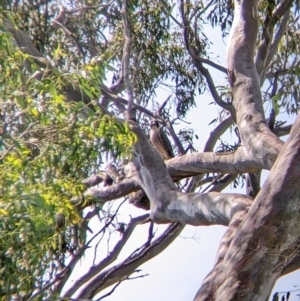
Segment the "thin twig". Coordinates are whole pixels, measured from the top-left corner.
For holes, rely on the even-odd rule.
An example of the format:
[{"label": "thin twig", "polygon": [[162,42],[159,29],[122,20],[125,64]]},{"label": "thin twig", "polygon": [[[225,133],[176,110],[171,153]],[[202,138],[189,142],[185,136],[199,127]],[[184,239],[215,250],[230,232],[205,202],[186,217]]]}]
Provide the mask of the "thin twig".
[{"label": "thin twig", "polygon": [[122,73],[124,80],[126,90],[128,99],[128,104],[127,111],[128,109],[129,119],[134,118],[134,117],[130,115],[134,112],[132,112],[134,98],[133,97],[133,88],[129,75],[130,70],[129,66],[130,66],[131,44],[132,43],[130,33],[130,27],[128,19],[127,2],[126,0],[122,0],[122,8],[121,12],[123,24],[124,35],[124,39],[125,41],[123,49],[122,66]]},{"label": "thin twig", "polygon": [[72,32],[68,29],[61,23],[55,19],[53,21],[52,19],[52,24],[56,27],[60,28],[66,35],[67,36],[71,38],[74,42],[76,46],[78,51],[80,52],[83,57],[85,54],[82,47],[81,46],[79,42]]},{"label": "thin twig", "polygon": [[139,55],[136,63],[135,66],[134,75],[133,73],[132,82],[134,83],[138,74],[138,73],[140,69],[140,64],[144,56],[145,52],[146,51],[142,50]]},{"label": "thin twig", "polygon": [[185,154],[184,148],[183,147],[181,143],[174,130],[172,123],[168,120],[169,121],[166,121],[167,128],[177,148],[178,152],[180,156]]},{"label": "thin twig", "polygon": [[167,98],[161,105],[157,111],[157,113],[160,117],[161,115],[163,110],[170,99],[172,95],[169,95]]},{"label": "thin twig", "polygon": [[146,214],[132,219],[129,223],[122,237],[119,241],[114,247],[107,257],[100,261],[97,265],[90,267],[86,274],[85,274],[81,277],[75,281],[71,288],[66,292],[64,293],[64,297],[70,296],[72,295],[89,280],[101,271],[115,260],[119,254],[130,237],[132,233],[136,226],[144,221],[149,218],[149,214]]},{"label": "thin twig", "polygon": [[[101,84],[100,87],[102,93],[111,99],[115,102],[120,104],[121,105],[127,105],[129,104],[128,100],[124,99],[125,98],[120,97],[111,91],[108,87],[103,84]],[[139,105],[135,103],[134,102],[132,108],[136,110],[138,110],[142,112],[148,116],[152,118],[156,118],[156,115],[144,107]]]}]

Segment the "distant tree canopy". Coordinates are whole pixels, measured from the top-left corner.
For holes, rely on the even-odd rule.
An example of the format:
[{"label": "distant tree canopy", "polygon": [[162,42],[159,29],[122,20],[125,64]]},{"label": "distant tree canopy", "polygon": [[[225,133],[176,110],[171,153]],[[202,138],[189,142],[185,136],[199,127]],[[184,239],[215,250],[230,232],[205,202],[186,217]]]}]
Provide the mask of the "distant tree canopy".
[{"label": "distant tree canopy", "polygon": [[[81,1],[25,0],[5,1],[0,6],[0,294],[1,300],[54,300],[61,298],[91,299],[111,285],[117,286],[135,272],[139,266],[157,255],[173,242],[185,225],[227,225],[228,229],[220,244],[216,265],[196,295],[195,300],[267,300],[276,279],[299,268],[300,218],[293,212],[299,212],[299,140],[296,120],[293,131],[286,145],[277,137],[289,134],[292,126],[286,119],[295,117],[299,108],[299,48],[300,42],[299,1],[235,1],[145,0]],[[184,123],[188,112],[197,109],[197,96],[209,92],[220,111],[213,121],[216,125],[208,140],[203,142],[203,151],[199,153],[193,144],[198,137],[191,126],[175,132],[174,123]],[[107,244],[99,239],[107,230],[121,235],[118,243],[109,247],[110,253],[106,258],[99,258],[90,270],[66,289],[66,284],[77,264],[91,244]],[[164,161],[148,141],[152,118],[168,131],[176,158]],[[137,226],[149,222],[149,235],[145,243],[122,262],[111,266]],[[210,39],[204,31],[209,26],[219,28],[223,39],[227,38],[227,67],[216,63]],[[124,201],[146,210],[126,224],[117,217]],[[219,193],[233,181],[247,185],[247,194]],[[210,73],[213,67],[229,82],[224,86],[216,86]],[[228,130],[236,131],[236,140],[232,145],[218,140]],[[154,238],[153,223],[171,223],[161,236]],[[92,239],[87,240],[90,220],[97,215],[102,229],[93,229]],[[266,184],[260,188],[260,171],[272,167],[276,163]],[[113,199],[121,204],[113,211],[103,209]],[[161,99],[159,89],[167,90],[169,97]]]}]

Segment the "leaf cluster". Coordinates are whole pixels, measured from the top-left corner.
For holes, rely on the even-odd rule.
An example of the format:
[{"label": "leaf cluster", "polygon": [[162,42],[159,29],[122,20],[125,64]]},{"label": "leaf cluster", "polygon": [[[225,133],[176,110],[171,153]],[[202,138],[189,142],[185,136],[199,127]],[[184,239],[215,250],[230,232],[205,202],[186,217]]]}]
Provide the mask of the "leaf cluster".
[{"label": "leaf cluster", "polygon": [[[17,50],[12,44],[10,34],[3,31],[0,35],[0,158],[0,187],[1,191],[0,204],[0,296],[17,293],[27,299],[32,292],[45,286],[53,276],[63,269],[65,264],[65,251],[74,252],[83,244],[77,243],[78,237],[85,238],[81,231],[82,213],[69,201],[74,197],[81,196],[85,189],[82,180],[99,171],[103,153],[113,151],[116,156],[129,156],[131,148],[135,141],[135,136],[129,130],[127,125],[108,115],[103,114],[100,109],[93,110],[82,102],[66,102],[65,97],[61,92],[67,84],[76,85],[94,100],[100,94],[99,85],[103,76],[98,63],[85,66],[90,76],[84,76],[75,72],[62,74],[55,70],[44,70],[40,80],[30,77],[24,66],[28,60],[34,72],[40,70],[31,57]],[[67,222],[59,230],[56,225],[56,214],[62,214]],[[71,225],[79,225],[77,232],[70,232]]]}]

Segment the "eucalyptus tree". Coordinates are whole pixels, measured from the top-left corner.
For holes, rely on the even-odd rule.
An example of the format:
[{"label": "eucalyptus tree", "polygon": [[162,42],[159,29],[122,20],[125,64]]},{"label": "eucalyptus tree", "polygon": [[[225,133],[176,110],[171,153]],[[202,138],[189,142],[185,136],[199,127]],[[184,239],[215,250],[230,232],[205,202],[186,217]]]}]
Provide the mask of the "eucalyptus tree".
[{"label": "eucalyptus tree", "polygon": [[[156,256],[171,244],[186,225],[223,225],[229,227],[220,243],[215,265],[196,294],[195,300],[266,300],[279,277],[299,268],[299,140],[299,117],[293,125],[279,118],[283,111],[292,117],[297,114],[299,99],[298,83],[299,79],[299,1],[258,1],[252,0],[220,1],[122,0],[114,1],[74,0],[60,2],[49,0],[22,0],[3,3],[1,9],[1,73],[1,182],[0,295],[2,299],[26,300],[91,299],[110,286],[114,288],[134,273],[140,265]],[[221,112],[214,121],[218,123],[200,153],[193,146],[196,135],[191,129],[175,133],[174,123],[185,119],[188,112],[197,109],[197,94],[210,93]],[[72,272],[91,244],[103,245],[101,238],[107,231],[121,233],[119,241],[111,246],[107,257],[97,259],[88,271],[70,285],[66,285]],[[175,157],[165,161],[148,140],[150,119],[154,119],[167,129],[174,146]],[[205,33],[206,26],[219,27],[223,37],[227,37],[227,66],[222,66],[211,60],[210,40]],[[148,240],[120,263],[113,264],[137,226],[149,222]],[[141,215],[133,217],[127,225],[117,217],[124,201],[141,208]],[[238,179],[247,183],[247,194],[221,193],[225,186]],[[231,128],[237,133],[236,143],[231,145],[218,144],[218,139]],[[229,82],[226,86],[216,86],[210,72],[213,67]],[[166,223],[170,224],[161,236],[154,238],[153,223]],[[89,222],[95,216],[102,222],[102,229],[90,229]],[[261,170],[270,170],[270,176],[260,188]],[[170,96],[162,100],[157,95],[160,88],[168,89]],[[113,212],[105,206],[115,199],[120,204]],[[285,144],[279,137],[290,134]]]}]

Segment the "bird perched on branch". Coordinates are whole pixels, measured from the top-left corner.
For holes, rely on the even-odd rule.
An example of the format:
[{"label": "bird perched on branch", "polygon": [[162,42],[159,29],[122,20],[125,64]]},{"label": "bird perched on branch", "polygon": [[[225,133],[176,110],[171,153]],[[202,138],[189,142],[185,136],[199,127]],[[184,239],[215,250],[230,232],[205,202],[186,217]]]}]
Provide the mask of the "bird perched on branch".
[{"label": "bird perched on branch", "polygon": [[159,125],[158,121],[154,119],[150,122],[151,131],[150,132],[150,141],[154,147],[159,153],[163,158],[165,161],[174,157],[174,155],[171,144],[163,130]]}]

